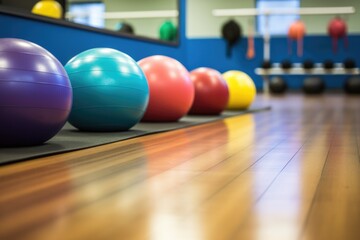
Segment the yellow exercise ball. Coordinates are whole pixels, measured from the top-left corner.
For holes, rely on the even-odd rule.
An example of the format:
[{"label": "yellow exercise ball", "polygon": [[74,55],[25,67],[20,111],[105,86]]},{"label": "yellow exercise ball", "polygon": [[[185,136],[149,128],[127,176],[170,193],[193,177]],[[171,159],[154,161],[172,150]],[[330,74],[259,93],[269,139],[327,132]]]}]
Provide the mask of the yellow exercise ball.
[{"label": "yellow exercise ball", "polygon": [[45,16],[58,19],[62,18],[62,15],[63,11],[62,7],[57,1],[51,0],[42,0],[35,4],[32,9],[32,13],[39,15]]},{"label": "yellow exercise ball", "polygon": [[234,70],[223,73],[223,77],[226,81],[228,85],[229,91],[229,100],[227,105],[227,109],[232,110],[243,110],[249,108],[255,98],[256,94],[256,89],[255,85],[253,81],[246,73],[240,71]]}]

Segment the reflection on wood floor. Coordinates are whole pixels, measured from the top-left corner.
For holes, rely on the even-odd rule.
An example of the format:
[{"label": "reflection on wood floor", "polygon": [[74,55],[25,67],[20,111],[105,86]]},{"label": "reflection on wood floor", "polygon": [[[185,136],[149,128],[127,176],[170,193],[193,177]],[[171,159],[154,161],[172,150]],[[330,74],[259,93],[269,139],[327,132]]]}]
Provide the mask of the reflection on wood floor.
[{"label": "reflection on wood floor", "polygon": [[306,97],[294,94],[276,98],[259,95],[256,104],[270,104],[273,110],[230,118],[224,120],[189,128],[137,138],[99,147],[52,156],[0,167],[0,239],[127,239],[183,240],[242,239],[318,239],[360,240],[360,162],[359,158],[360,128],[360,97],[348,97],[344,95],[326,95],[318,97]]}]

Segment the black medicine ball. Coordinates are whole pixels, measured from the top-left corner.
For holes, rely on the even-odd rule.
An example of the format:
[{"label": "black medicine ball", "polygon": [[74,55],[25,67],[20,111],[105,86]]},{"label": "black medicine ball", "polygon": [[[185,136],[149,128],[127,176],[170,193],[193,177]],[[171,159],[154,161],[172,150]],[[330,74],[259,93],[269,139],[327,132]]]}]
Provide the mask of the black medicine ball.
[{"label": "black medicine ball", "polygon": [[231,50],[234,45],[241,39],[242,35],[242,31],[241,27],[237,22],[233,20],[228,20],[222,27],[221,32],[224,39],[226,40],[227,44],[227,56],[230,57],[231,57]]},{"label": "black medicine ball", "polygon": [[346,93],[353,94],[360,94],[360,77],[358,76],[353,76],[349,78],[345,81],[345,83],[344,88]]},{"label": "black medicine ball", "polygon": [[344,68],[349,69],[351,69],[356,68],[356,64],[355,60],[348,58],[349,59],[345,59],[343,63]]},{"label": "black medicine ball", "polygon": [[312,60],[305,60],[302,65],[303,67],[303,68],[308,70],[314,68],[314,64]]},{"label": "black medicine ball", "polygon": [[289,60],[283,60],[281,63],[281,68],[285,70],[288,70],[292,68],[292,62]]},{"label": "black medicine ball", "polygon": [[261,68],[265,69],[269,69],[273,66],[272,65],[271,61],[267,60],[264,60],[261,65]]},{"label": "black medicine ball", "polygon": [[334,68],[334,62],[331,60],[325,60],[322,65],[323,65],[323,68],[327,70],[329,70]]},{"label": "black medicine ball", "polygon": [[317,77],[311,77],[304,79],[303,86],[303,91],[307,94],[318,94],[322,93],[325,89],[325,85],[324,81],[321,78]]},{"label": "black medicine ball", "polygon": [[287,84],[283,78],[279,77],[274,77],[270,79],[269,86],[270,92],[276,94],[280,94],[284,93],[287,89]]}]

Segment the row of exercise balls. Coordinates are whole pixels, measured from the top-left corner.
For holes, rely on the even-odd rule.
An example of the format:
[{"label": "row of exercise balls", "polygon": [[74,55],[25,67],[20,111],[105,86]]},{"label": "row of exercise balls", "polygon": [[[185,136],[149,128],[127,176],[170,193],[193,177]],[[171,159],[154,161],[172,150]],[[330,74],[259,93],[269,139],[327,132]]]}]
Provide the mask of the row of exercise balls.
[{"label": "row of exercise balls", "polygon": [[[0,67],[0,112],[2,117],[0,121],[0,146],[18,146],[37,145],[47,141],[61,129],[67,120],[73,125],[81,130],[100,131],[109,131],[126,130],[130,128],[142,119],[152,121],[176,121],[190,111],[197,113],[194,103],[212,99],[214,92],[210,91],[213,86],[223,86],[218,96],[224,97],[218,102],[210,101],[210,111],[197,114],[219,114],[230,101],[225,101],[226,96],[236,102],[233,107],[230,103],[229,108],[246,108],[252,103],[256,92],[255,87],[251,79],[245,84],[241,84],[244,74],[238,71],[233,71],[223,75],[212,69],[202,68],[189,73],[181,63],[174,59],[163,56],[152,56],[137,62],[127,55],[114,49],[103,48],[91,49],[83,52],[74,57],[65,65],[65,69],[51,53],[36,44],[20,39],[0,39],[0,54],[2,61]],[[201,84],[197,87],[195,75],[199,72],[205,74],[209,79],[198,81],[213,82],[216,76],[221,83],[210,85]],[[242,85],[247,92],[249,88],[253,92],[244,99],[241,95],[231,94],[240,91],[235,89]],[[162,92],[157,94],[153,93],[155,87],[163,88]],[[151,102],[157,102],[164,105],[151,107]],[[230,95],[226,95],[226,87]],[[196,93],[202,91],[203,96]],[[211,95],[206,95],[207,90]],[[155,114],[150,113],[155,110]]]},{"label": "row of exercise balls", "polygon": [[[254,84],[250,78],[253,88],[253,95],[239,93],[238,88],[247,93],[249,84],[240,73],[237,79],[228,79],[229,84],[225,84],[227,72],[223,76],[215,70],[206,68],[196,69],[190,73],[178,60],[165,56],[157,55],[144,58],[137,63],[127,55],[116,50],[100,48],[86,51],[74,57],[65,66],[73,86],[74,95],[73,106],[69,119],[71,124],[81,130],[94,131],[120,131],[127,130],[141,120],[147,122],[172,122],[177,121],[188,113],[197,114],[219,114],[226,108],[246,109],[252,102],[256,92]],[[94,114],[89,110],[95,107],[102,109],[97,111],[104,111],[101,106],[113,105],[120,104],[118,118],[111,117],[109,129],[99,123],[105,123],[100,116],[109,117],[101,113]],[[229,97],[224,99],[224,85],[229,88]],[[223,104],[219,107],[212,98],[217,96],[222,99],[215,99]],[[95,115],[96,119],[92,123],[88,120]],[[104,86],[104,92],[100,91],[98,85]],[[240,81],[239,85],[234,85],[234,81]],[[112,109],[106,111],[111,115]],[[79,87],[76,82],[82,83]],[[202,73],[200,79],[198,72]],[[124,119],[124,115],[130,119]],[[198,110],[201,105],[202,111]],[[234,95],[233,100],[230,95]],[[97,86],[93,87],[94,82]]]},{"label": "row of exercise balls", "polygon": [[[325,89],[325,83],[322,78],[318,77],[309,77],[304,79],[303,84],[302,90],[307,94],[317,94],[322,93]],[[274,76],[276,77],[271,78],[269,84],[269,89],[271,93],[277,94],[281,94],[285,93],[288,88],[286,81],[282,78],[278,76]],[[351,76],[345,80],[344,85],[343,87],[346,93],[353,94],[360,94],[360,77],[358,76]]]},{"label": "row of exercise balls", "polygon": [[236,70],[231,70],[226,72],[221,75],[218,71],[210,68],[198,68],[190,72],[190,76],[195,88],[195,97],[191,108],[189,112],[190,114],[211,115],[215,115],[220,114],[224,109],[233,110],[243,110],[248,109],[253,102],[256,96],[256,88],[252,79],[244,72]]}]

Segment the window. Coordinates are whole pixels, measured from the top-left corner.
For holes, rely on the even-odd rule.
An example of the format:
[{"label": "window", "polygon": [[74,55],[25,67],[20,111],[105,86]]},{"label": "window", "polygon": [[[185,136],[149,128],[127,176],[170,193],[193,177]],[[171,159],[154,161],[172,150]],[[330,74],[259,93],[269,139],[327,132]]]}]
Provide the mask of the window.
[{"label": "window", "polygon": [[[268,30],[270,34],[276,34],[280,35],[287,34],[290,24],[299,18],[299,14],[290,14],[288,15],[270,15],[268,21],[269,19],[268,26]],[[257,10],[272,9],[282,9],[286,8],[295,9],[300,7],[300,0],[257,0],[256,5]],[[257,15],[257,30],[260,35],[266,33],[266,16],[262,15]]]},{"label": "window", "polygon": [[105,23],[104,18],[103,16],[105,11],[105,7],[104,3],[100,2],[70,2],[69,5],[69,15],[72,16],[68,19],[71,21],[82,24],[95,27],[103,28]]}]

